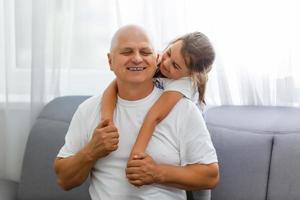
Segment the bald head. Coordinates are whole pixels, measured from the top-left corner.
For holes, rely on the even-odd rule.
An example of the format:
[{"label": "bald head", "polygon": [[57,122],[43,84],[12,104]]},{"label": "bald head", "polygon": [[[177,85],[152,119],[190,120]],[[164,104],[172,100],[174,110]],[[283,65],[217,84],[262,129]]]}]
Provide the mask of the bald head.
[{"label": "bald head", "polygon": [[140,38],[149,43],[152,49],[153,47],[150,38],[146,32],[142,27],[135,25],[127,25],[122,27],[114,34],[114,35],[111,41],[110,52],[112,52],[120,42],[121,41],[129,41],[132,39]]}]

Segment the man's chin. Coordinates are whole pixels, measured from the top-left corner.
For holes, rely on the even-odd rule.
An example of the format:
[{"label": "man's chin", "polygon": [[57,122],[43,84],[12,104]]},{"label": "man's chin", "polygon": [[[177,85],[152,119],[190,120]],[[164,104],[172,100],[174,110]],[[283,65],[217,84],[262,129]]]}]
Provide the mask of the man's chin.
[{"label": "man's chin", "polygon": [[152,82],[152,77],[141,75],[143,76],[132,76],[128,75],[126,78],[126,81],[132,83],[141,84],[149,82],[147,81]]},{"label": "man's chin", "polygon": [[152,79],[148,79],[146,80],[131,80],[130,83],[138,85],[148,84],[153,82]]}]

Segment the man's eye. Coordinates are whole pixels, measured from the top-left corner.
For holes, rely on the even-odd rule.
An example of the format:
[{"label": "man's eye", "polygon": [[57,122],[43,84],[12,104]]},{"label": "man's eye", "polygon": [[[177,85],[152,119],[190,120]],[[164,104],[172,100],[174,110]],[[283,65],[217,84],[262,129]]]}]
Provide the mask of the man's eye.
[{"label": "man's eye", "polygon": [[125,51],[120,53],[123,55],[130,55],[132,53],[129,51]]},{"label": "man's eye", "polygon": [[147,56],[152,54],[152,52],[142,52],[140,53],[144,56]]}]

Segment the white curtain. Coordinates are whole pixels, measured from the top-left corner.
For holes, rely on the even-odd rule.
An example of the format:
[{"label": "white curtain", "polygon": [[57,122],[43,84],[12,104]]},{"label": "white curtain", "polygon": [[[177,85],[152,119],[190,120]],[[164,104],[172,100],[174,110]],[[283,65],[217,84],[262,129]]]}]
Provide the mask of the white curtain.
[{"label": "white curtain", "polygon": [[219,0],[150,0],[21,0],[0,0],[0,177],[18,181],[20,177],[20,172],[25,144],[30,128],[36,117],[44,105],[55,97],[65,95],[92,95],[102,92],[106,85],[113,79],[113,75],[109,70],[106,58],[111,36],[118,27],[131,23],[137,24],[145,27],[152,37],[156,48],[161,51],[168,42],[181,34],[198,30],[206,34],[212,41],[216,49],[217,57],[209,77],[207,95],[207,102],[211,105],[231,104],[236,105],[273,105],[300,106],[300,41],[299,37],[300,33],[299,21],[300,17],[296,0],[229,0],[225,1]]}]

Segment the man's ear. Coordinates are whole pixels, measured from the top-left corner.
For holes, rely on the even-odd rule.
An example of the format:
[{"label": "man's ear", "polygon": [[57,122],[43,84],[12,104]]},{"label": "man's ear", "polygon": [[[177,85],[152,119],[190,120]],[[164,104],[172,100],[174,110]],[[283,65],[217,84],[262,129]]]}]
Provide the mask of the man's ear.
[{"label": "man's ear", "polygon": [[113,71],[112,68],[112,60],[111,56],[113,56],[109,53],[107,53],[108,62],[110,67],[110,70]]}]

